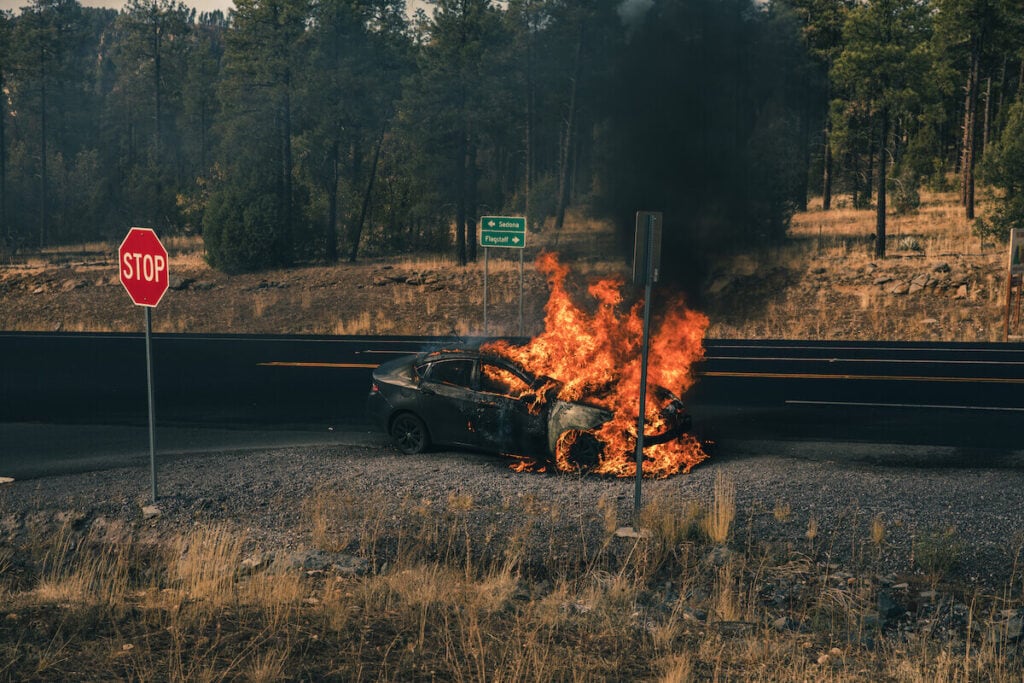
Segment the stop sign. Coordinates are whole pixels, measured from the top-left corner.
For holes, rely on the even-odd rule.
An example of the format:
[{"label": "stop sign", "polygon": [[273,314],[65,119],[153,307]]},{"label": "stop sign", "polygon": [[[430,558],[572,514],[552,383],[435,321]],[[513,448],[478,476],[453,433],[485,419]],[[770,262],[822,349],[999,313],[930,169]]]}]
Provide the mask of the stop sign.
[{"label": "stop sign", "polygon": [[135,305],[156,307],[169,287],[168,259],[168,253],[152,229],[132,227],[119,248],[119,278]]}]

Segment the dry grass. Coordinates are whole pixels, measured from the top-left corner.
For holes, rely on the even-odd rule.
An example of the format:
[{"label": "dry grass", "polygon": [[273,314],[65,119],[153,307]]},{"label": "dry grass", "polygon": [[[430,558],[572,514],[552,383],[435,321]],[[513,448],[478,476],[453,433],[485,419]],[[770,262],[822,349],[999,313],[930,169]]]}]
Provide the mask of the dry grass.
[{"label": "dry grass", "polygon": [[[564,522],[565,511],[528,496],[490,508],[471,495],[455,490],[444,499],[388,500],[388,493],[349,487],[323,487],[304,502],[304,531],[315,548],[364,563],[361,572],[308,571],[289,562],[289,552],[261,552],[246,535],[227,527],[196,526],[156,545],[136,543],[129,531],[114,537],[87,531],[75,517],[56,534],[35,536],[35,545],[21,549],[36,567],[31,582],[9,578],[12,554],[0,554],[0,591],[8,614],[0,624],[0,678],[15,680],[119,679],[187,681],[254,680],[655,680],[1020,681],[1021,655],[989,635],[1007,612],[1022,609],[1019,576],[999,595],[973,594],[963,626],[931,635],[868,624],[879,583],[866,565],[860,579],[837,577],[828,553],[733,542],[735,518],[753,515],[787,517],[771,511],[737,511],[733,484],[719,477],[713,497],[705,503],[653,495],[641,513],[648,538],[616,539],[614,505],[601,500],[580,522],[578,539],[548,535],[549,521]],[[939,551],[947,532],[940,530],[914,545],[921,567],[942,572],[949,556]],[[860,532],[881,545],[878,517]],[[953,592],[936,600],[940,608],[960,599]],[[774,600],[781,586],[788,586],[784,602]],[[811,542],[833,531],[815,528]]]},{"label": "dry grass", "polygon": [[736,516],[735,495],[735,484],[719,471],[715,479],[713,500],[705,517],[702,526],[709,539],[715,544],[722,545],[729,539],[733,522]]},{"label": "dry grass", "polygon": [[[806,212],[794,216],[785,244],[735,255],[717,266],[706,296],[711,322],[708,337],[734,338],[990,341],[1002,340],[1005,275],[1002,270],[1006,258],[1001,245],[983,244],[972,232],[954,193],[923,193],[921,208],[912,215],[887,217],[887,259],[874,257],[875,215],[873,209],[857,210],[839,207],[826,212],[814,205]],[[882,277],[906,283],[923,274],[938,280],[921,292],[893,294]],[[955,296],[961,283],[967,285],[967,295],[961,298]],[[943,275],[934,271],[944,263],[949,270]],[[983,202],[978,208],[980,216],[986,210]]]}]

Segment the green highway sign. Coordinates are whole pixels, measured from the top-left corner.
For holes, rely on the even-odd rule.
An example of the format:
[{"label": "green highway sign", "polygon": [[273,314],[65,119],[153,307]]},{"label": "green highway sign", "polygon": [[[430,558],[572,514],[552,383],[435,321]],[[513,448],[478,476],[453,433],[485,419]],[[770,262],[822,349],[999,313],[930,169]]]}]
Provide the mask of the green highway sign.
[{"label": "green highway sign", "polygon": [[480,220],[480,246],[487,247],[517,248],[521,249],[525,247],[526,223],[525,217],[483,216]]}]

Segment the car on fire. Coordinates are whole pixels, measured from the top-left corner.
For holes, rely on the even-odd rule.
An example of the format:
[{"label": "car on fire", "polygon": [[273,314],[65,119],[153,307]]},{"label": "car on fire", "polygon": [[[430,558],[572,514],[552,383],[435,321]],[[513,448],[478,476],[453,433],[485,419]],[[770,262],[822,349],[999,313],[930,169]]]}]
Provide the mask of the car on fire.
[{"label": "car on fire", "polygon": [[[596,465],[604,447],[593,432],[613,417],[611,411],[586,401],[570,402],[557,398],[562,382],[546,376],[535,376],[506,358],[483,351],[462,349],[409,355],[380,365],[373,373],[367,408],[372,419],[389,434],[395,446],[404,454],[417,454],[437,445],[517,455],[538,456],[548,461],[554,460],[560,439],[571,433],[568,461],[583,469]],[[690,429],[691,419],[680,399],[664,387],[651,386],[652,396],[658,401],[665,428],[659,433],[643,435],[647,445],[674,440]]]}]

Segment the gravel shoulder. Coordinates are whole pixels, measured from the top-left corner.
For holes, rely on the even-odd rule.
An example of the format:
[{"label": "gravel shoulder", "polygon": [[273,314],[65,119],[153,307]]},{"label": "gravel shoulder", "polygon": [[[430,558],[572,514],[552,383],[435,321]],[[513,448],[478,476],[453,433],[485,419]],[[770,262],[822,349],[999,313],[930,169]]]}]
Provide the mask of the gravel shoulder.
[{"label": "gravel shoulder", "polygon": [[[606,542],[609,517],[625,526],[632,517],[634,482],[584,476],[513,473],[506,458],[470,453],[438,452],[411,458],[377,446],[318,445],[301,447],[237,450],[215,455],[185,455],[160,465],[160,516],[144,520],[141,508],[149,503],[149,468],[135,467],[40,478],[0,485],[0,546],[21,548],[69,523],[76,529],[131,535],[143,542],[158,542],[199,525],[220,525],[245,533],[253,552],[299,552],[314,546],[311,505],[319,492],[341,493],[373,511],[388,533],[398,533],[405,515],[446,511],[457,500],[472,535],[500,552],[502,544],[526,526],[541,539],[559,538],[566,544]],[[1024,490],[1024,469],[1018,465],[926,468],[902,459],[896,466],[868,462],[862,457],[843,458],[842,447],[829,454],[817,446],[803,449],[765,442],[714,457],[689,474],[644,483],[643,498],[679,506],[712,500],[716,479],[723,476],[735,484],[737,516],[730,545],[748,553],[774,547],[799,552],[838,571],[911,579],[918,570],[913,557],[923,539],[942,539],[954,564],[944,580],[995,592],[1021,577],[1017,566],[1022,545],[1020,491]],[[547,546],[536,553],[538,558],[550,554]],[[880,522],[885,540],[876,542]]]}]

